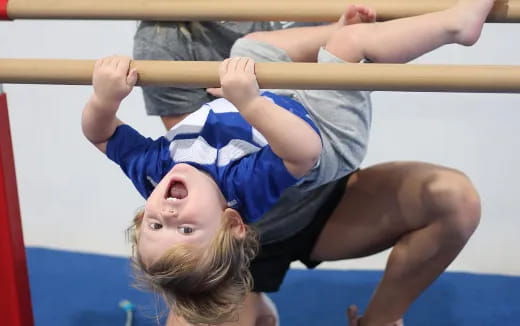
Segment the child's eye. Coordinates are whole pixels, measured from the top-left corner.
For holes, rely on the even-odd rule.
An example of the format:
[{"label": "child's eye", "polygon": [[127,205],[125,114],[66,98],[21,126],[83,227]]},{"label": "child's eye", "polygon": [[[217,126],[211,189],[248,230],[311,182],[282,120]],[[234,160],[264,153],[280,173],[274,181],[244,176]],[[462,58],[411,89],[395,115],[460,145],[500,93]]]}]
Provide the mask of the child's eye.
[{"label": "child's eye", "polygon": [[190,227],[183,226],[179,226],[181,227],[178,227],[179,232],[183,234],[189,234],[193,233],[194,229]]},{"label": "child's eye", "polygon": [[163,226],[162,224],[158,223],[150,223],[149,226],[152,230],[158,230],[162,228]]}]

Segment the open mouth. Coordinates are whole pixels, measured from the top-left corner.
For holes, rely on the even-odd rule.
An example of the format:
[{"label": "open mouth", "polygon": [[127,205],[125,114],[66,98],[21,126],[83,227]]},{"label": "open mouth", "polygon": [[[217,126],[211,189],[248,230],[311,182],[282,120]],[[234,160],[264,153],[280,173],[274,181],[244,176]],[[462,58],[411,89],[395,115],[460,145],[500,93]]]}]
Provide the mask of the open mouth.
[{"label": "open mouth", "polygon": [[167,200],[178,199],[182,199],[186,197],[187,197],[188,193],[186,186],[182,182],[178,181],[172,181],[169,187],[165,197]]}]

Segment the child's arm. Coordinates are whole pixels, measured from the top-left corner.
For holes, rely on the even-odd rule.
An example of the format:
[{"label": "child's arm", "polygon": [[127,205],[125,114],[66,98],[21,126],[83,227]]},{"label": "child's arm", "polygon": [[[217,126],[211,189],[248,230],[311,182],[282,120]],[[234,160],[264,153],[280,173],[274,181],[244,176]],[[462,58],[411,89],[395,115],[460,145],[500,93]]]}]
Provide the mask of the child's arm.
[{"label": "child's arm", "polygon": [[265,136],[274,153],[282,159],[289,172],[295,177],[303,177],[316,164],[321,152],[321,140],[318,134],[304,120],[267,99],[259,95],[259,89],[254,70],[254,61],[249,58],[232,58],[224,61],[220,66],[220,78],[222,90],[224,97],[236,106],[243,117],[263,135]]},{"label": "child's arm", "polygon": [[106,152],[106,145],[108,140],[114,133],[117,127],[123,123],[116,116],[117,111],[121,102],[131,91],[137,80],[138,75],[136,69],[130,69],[130,58],[122,56],[113,56],[98,60],[95,65],[93,75],[93,84],[94,92],[87,103],[83,111],[82,120],[82,129],[85,137],[99,149],[103,152]]}]

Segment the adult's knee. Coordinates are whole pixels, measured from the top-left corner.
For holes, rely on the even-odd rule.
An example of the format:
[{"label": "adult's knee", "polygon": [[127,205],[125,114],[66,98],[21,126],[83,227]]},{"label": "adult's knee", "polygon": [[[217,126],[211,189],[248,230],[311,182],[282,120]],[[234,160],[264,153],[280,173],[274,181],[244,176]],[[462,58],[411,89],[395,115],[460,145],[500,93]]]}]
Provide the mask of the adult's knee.
[{"label": "adult's knee", "polygon": [[437,217],[437,222],[441,223],[451,236],[460,238],[460,240],[466,241],[476,229],[479,223],[481,210],[479,194],[468,177],[459,171],[444,169],[434,173],[425,185],[422,194],[431,215]]}]

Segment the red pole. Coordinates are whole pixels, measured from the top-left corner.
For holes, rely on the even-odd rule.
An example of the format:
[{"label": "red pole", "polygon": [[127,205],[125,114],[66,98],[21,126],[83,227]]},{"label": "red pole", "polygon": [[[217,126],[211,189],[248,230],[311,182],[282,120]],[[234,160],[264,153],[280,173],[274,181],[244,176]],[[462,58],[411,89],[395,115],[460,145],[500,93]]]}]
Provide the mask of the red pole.
[{"label": "red pole", "polygon": [[28,278],[25,250],[23,238],[13,155],[7,106],[6,94],[2,92],[2,88],[0,84],[0,325],[19,326],[30,326],[34,325]]},{"label": "red pole", "polygon": [[0,0],[0,20],[10,20],[7,13],[7,4],[8,0]]}]

